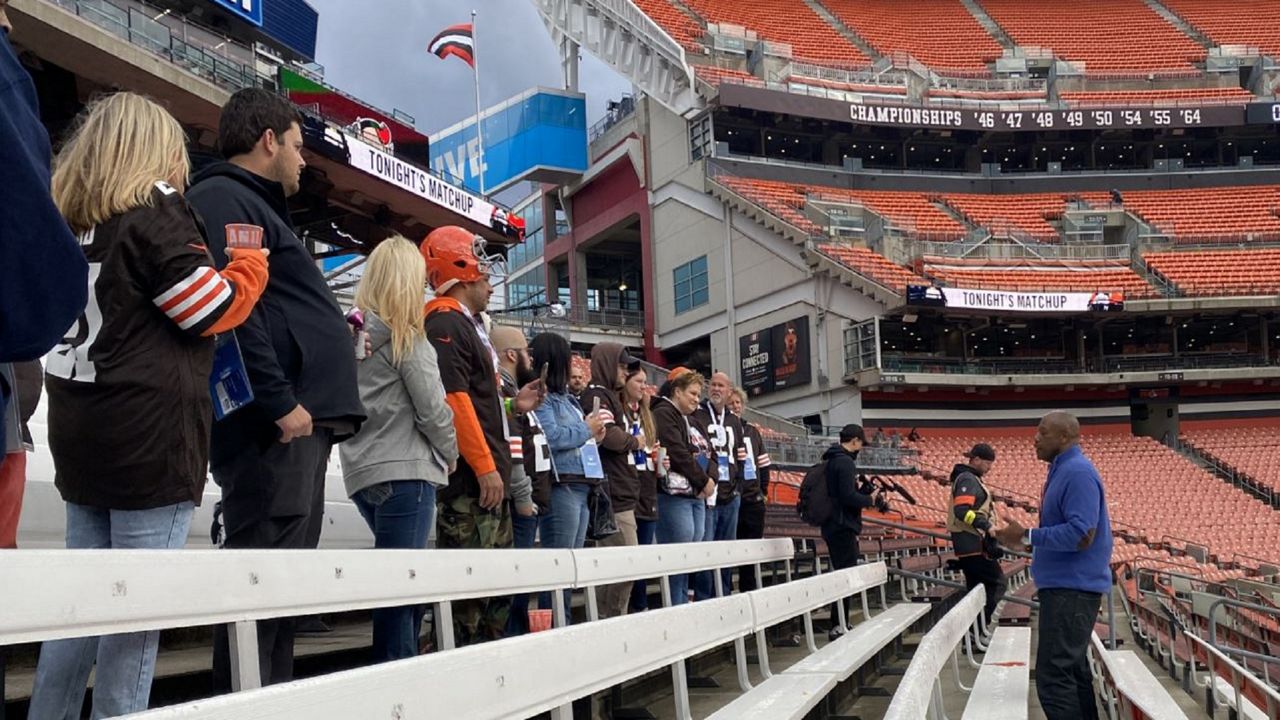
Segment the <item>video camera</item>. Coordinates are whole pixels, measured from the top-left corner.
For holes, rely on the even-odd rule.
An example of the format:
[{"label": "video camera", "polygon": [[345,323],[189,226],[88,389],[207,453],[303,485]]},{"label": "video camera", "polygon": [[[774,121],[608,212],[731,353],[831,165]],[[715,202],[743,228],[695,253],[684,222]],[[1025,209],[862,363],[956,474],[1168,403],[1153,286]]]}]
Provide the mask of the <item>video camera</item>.
[{"label": "video camera", "polygon": [[877,475],[870,476],[860,475],[858,491],[874,498],[876,509],[883,513],[891,511],[886,497],[887,493],[894,493],[900,496],[911,505],[918,505],[917,501],[909,491],[891,479],[887,479]]}]

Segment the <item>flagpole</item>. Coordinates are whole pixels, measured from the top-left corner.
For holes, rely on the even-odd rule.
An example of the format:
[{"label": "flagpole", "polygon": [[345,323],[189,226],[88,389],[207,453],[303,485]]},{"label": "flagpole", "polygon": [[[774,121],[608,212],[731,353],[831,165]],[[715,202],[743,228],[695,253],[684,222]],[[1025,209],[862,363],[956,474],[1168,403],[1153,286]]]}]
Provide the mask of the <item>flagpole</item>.
[{"label": "flagpole", "polygon": [[477,12],[473,8],[471,12],[472,26],[472,60],[475,88],[476,110],[476,126],[478,145],[479,192],[482,196],[486,191],[485,182],[484,142],[482,126],[480,85],[478,65],[478,46],[476,28],[476,18]]}]

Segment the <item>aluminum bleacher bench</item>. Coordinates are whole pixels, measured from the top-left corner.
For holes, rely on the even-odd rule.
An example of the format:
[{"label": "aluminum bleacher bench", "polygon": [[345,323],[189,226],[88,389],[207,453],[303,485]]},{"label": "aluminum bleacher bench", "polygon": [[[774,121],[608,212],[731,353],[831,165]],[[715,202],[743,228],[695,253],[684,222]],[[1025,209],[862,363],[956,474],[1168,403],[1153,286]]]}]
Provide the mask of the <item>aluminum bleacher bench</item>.
[{"label": "aluminum bleacher bench", "polygon": [[1030,678],[1030,649],[1031,629],[1027,627],[1003,627],[996,630],[989,643],[961,720],[984,720],[997,717],[1003,720],[1026,720],[1028,711],[1028,701]]},{"label": "aluminum bleacher bench", "polygon": [[1218,703],[1229,708],[1242,720],[1268,720],[1267,712],[1251,701],[1248,697],[1241,695],[1238,703],[1236,693],[1230,681],[1220,676],[1214,676],[1213,681],[1215,697]]},{"label": "aluminum bleacher bench", "polygon": [[937,708],[941,700],[939,674],[948,660],[952,658],[962,640],[972,632],[976,632],[978,620],[982,613],[986,598],[984,586],[978,585],[970,591],[929,630],[920,641],[884,715],[884,720],[918,720],[928,715],[933,718],[932,710]]},{"label": "aluminum bleacher bench", "polygon": [[[999,625],[1030,625],[1032,608],[1020,603],[1005,602],[1000,609],[998,621]],[[1015,597],[1028,601],[1032,600],[1036,590],[1035,581],[1028,581],[1011,593]]]},{"label": "aluminum bleacher bench", "polygon": [[1137,655],[1129,650],[1107,650],[1099,636],[1093,634],[1089,651],[1091,670],[1109,706],[1116,707],[1120,717],[1138,717],[1157,718],[1161,720],[1186,720],[1187,716]]},{"label": "aluminum bleacher bench", "polygon": [[208,720],[284,720],[349,720],[353,718],[448,718],[452,720],[483,720],[530,717],[729,642],[753,631],[750,597],[744,594],[550,630],[543,632],[226,695],[138,714],[135,718],[184,718]]},{"label": "aluminum bleacher bench", "polygon": [[[763,630],[767,622],[790,611],[779,604],[787,596],[782,585],[747,593],[552,630],[183,704],[139,714],[136,718],[247,720],[272,719],[343,720],[360,717],[415,718],[437,717],[465,720],[529,717],[551,709],[554,717],[570,717],[564,708],[571,701]],[[794,582],[790,598],[798,608],[843,597],[885,575],[884,566],[876,564]],[[675,687],[677,716],[689,719],[687,686]],[[816,682],[806,685],[815,693],[821,690]]]},{"label": "aluminum bleacher bench", "polygon": [[886,583],[887,575],[882,562],[829,573],[750,593],[756,613],[757,646],[761,656],[761,671],[766,680],[710,716],[708,720],[735,720],[739,718],[802,718],[825,697],[827,693],[905,632],[928,608],[909,603],[896,606],[857,625],[842,637],[810,655],[779,675],[770,673],[762,635],[768,627],[846,597]]},{"label": "aluminum bleacher bench", "polygon": [[[666,575],[789,559],[794,551],[790,540],[772,539],[575,550],[328,550],[306,551],[252,550],[16,550],[0,553],[0,646],[57,639],[229,623],[235,689],[259,686],[256,620],[414,604],[434,604],[437,648],[448,651],[454,647],[451,601],[592,586],[604,583],[662,577],[666,587]],[[563,593],[552,592],[553,602],[562,607]]]}]

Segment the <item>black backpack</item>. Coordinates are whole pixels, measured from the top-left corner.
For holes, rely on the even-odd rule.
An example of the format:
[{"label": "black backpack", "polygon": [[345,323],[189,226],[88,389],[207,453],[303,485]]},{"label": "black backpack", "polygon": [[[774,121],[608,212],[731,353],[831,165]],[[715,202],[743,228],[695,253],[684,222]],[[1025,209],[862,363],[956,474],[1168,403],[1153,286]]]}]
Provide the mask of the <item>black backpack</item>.
[{"label": "black backpack", "polygon": [[830,495],[826,477],[827,461],[823,460],[810,468],[806,473],[800,487],[796,509],[801,518],[809,525],[820,526],[826,523],[834,513],[834,508]]}]

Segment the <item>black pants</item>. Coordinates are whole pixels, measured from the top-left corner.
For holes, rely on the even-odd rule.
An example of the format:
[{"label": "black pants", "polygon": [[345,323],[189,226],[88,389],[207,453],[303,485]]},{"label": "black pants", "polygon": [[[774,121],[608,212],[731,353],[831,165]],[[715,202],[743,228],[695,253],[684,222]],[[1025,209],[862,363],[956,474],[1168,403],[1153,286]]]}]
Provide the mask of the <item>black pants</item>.
[{"label": "black pants", "polygon": [[1087,651],[1102,599],[1101,594],[1065,589],[1051,589],[1039,590],[1039,641],[1036,658],[1035,673],[1037,695],[1047,720],[1097,720],[1096,699],[1087,658]]},{"label": "black pants", "polygon": [[[842,527],[829,529],[824,527],[822,531],[823,538],[826,543],[833,570],[839,570],[856,566],[859,559],[859,550],[857,533],[851,529]],[[837,623],[839,618],[837,604],[833,603],[831,607],[831,617],[833,626]]]},{"label": "black pants", "polygon": [[[318,545],[323,523],[325,475],[332,445],[332,431],[316,427],[312,436],[298,438],[287,444],[273,442],[264,449],[251,444],[239,456],[211,468],[215,480],[222,490],[222,512],[226,533],[225,548],[315,549]],[[292,681],[295,618],[281,618],[257,621],[259,661],[262,685]],[[214,636],[213,679],[215,692],[229,692],[231,688],[230,657],[226,626],[218,626]]]},{"label": "black pants", "polygon": [[979,554],[957,558],[957,562],[965,578],[966,590],[971,590],[979,584],[984,585],[986,596],[986,602],[984,612],[987,627],[990,628],[993,614],[1001,597],[1005,593],[1007,585],[1002,572],[999,562]]},{"label": "black pants", "polygon": [[[743,501],[740,507],[738,519],[737,534],[738,539],[759,539],[764,537],[765,509],[765,502],[749,502]],[[738,570],[738,586],[740,592],[747,592],[757,589],[754,565],[743,565]]]}]

